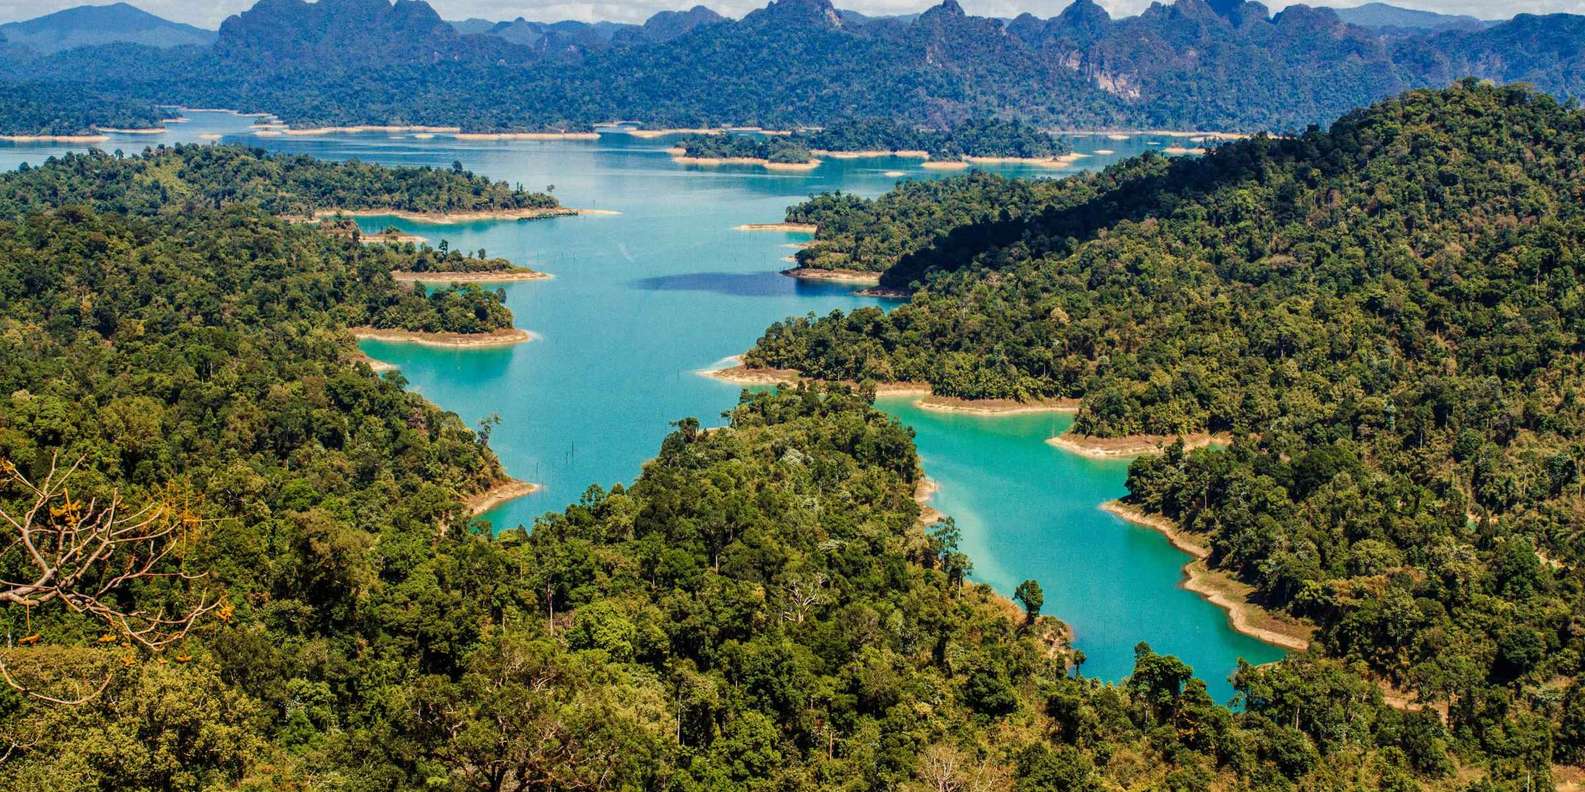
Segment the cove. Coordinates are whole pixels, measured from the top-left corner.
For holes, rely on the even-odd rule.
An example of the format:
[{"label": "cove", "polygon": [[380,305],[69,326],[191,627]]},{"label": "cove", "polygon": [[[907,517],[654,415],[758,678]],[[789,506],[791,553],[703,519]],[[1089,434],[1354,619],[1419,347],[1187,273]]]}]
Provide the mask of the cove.
[{"label": "cove", "polygon": [[[360,345],[370,357],[397,365],[411,387],[473,425],[492,414],[502,419],[490,440],[510,474],[545,488],[485,514],[497,528],[531,524],[537,515],[577,499],[590,485],[631,481],[676,420],[692,416],[711,426],[735,403],[739,388],[697,375],[748,348],[768,324],[785,316],[875,304],[848,286],[795,280],[779,274],[799,235],[737,231],[739,225],[779,221],[787,206],[823,190],[879,195],[902,178],[940,178],[911,159],[830,160],[808,173],[771,173],[752,166],[686,167],[670,161],[667,140],[607,135],[596,141],[469,141],[380,133],[268,138],[250,134],[249,120],[222,113],[194,113],[165,135],[115,139],[98,146],[132,152],[159,143],[221,139],[271,150],[386,163],[463,167],[531,189],[549,188],[568,207],[616,210],[617,215],[435,226],[379,217],[359,218],[366,231],[393,226],[455,248],[486,251],[553,274],[553,280],[503,285],[518,326],[538,333],[539,340],[508,348],[455,350],[368,341]],[[882,399],[878,405],[914,429],[927,473],[941,486],[933,505],[957,520],[978,579],[1007,594],[1024,578],[1037,579],[1046,591],[1046,611],[1073,625],[1087,676],[1116,681],[1131,671],[1134,644],[1142,640],[1191,664],[1221,702],[1233,696],[1226,679],[1240,657],[1258,663],[1281,657],[1281,650],[1235,633],[1221,610],[1179,587],[1186,558],[1157,533],[1124,523],[1096,507],[1124,493],[1127,462],[1078,458],[1043,442],[1069,424],[1068,415],[1032,414],[993,417],[924,411],[905,399]],[[1111,138],[1074,137],[1074,149],[1091,153],[1072,169],[1097,168],[1147,149],[1174,145],[1172,138]],[[0,165],[10,167],[85,147],[59,144],[0,144]],[[994,166],[1001,173],[1051,177],[1063,171],[1028,166]]]}]

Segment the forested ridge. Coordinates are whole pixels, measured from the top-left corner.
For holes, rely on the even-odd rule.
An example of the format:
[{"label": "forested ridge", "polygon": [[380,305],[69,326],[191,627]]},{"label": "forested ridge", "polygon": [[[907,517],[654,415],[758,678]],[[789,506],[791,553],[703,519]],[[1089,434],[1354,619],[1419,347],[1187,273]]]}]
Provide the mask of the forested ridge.
[{"label": "forested ridge", "polygon": [[[938,188],[907,187],[874,202],[821,198],[800,212],[833,228],[807,254],[854,248],[870,228],[895,228],[887,245],[853,254],[888,268],[882,283],[917,285],[912,301],[888,313],[869,308],[773,325],[745,360],[831,379],[928,380],[938,393],[968,397],[1083,397],[1073,432],[1082,435],[1225,433],[1231,446],[1142,458],[1130,468],[1129,501],[1210,542],[1212,563],[1254,586],[1256,602],[1315,621],[1322,654],[1362,662],[1377,676],[1448,712],[1453,732],[1491,752],[1553,751],[1559,761],[1580,763],[1585,687],[1581,686],[1584,536],[1585,388],[1585,262],[1585,114],[1527,89],[1468,82],[1446,90],[1412,92],[1291,140],[1258,139],[1221,146],[1200,160],[1144,158],[1023,192],[978,175]],[[1025,200],[985,218],[989,201]]]},{"label": "forested ridge", "polygon": [[585,130],[615,119],[633,119],[659,127],[831,125],[849,118],[895,119],[940,130],[974,117],[1014,118],[1064,129],[1104,128],[1293,131],[1412,87],[1440,87],[1468,75],[1505,82],[1528,81],[1557,96],[1578,96],[1585,87],[1585,63],[1578,42],[1585,33],[1585,16],[1520,14],[1505,22],[1435,31],[1387,31],[1347,24],[1331,9],[1294,4],[1274,13],[1260,3],[1235,0],[1173,0],[1115,19],[1094,0],[1078,0],[1048,19],[1025,13],[1012,20],[969,15],[955,0],[946,0],[912,18],[865,18],[841,12],[827,0],[778,0],[731,21],[706,13],[701,25],[661,21],[661,35],[472,35],[460,33],[424,1],[327,0],[311,3],[268,0],[226,20],[213,47],[160,48],[120,43],[40,55],[23,48],[0,48],[0,77],[9,85],[69,86],[102,98],[105,117],[56,117],[34,105],[0,105],[0,130],[65,129],[127,116],[129,106],[167,103],[271,112],[293,125],[410,124],[460,126],[469,131]]},{"label": "forested ridge", "polygon": [[112,92],[99,91],[72,84],[50,83],[17,83],[5,85],[0,92],[0,135],[17,136],[68,136],[97,135],[99,128],[152,128],[161,126],[162,116],[152,103],[119,97]]},{"label": "forested ridge", "polygon": [[256,206],[272,214],[299,217],[332,210],[387,210],[428,214],[558,208],[560,203],[548,193],[529,191],[467,172],[458,163],[448,169],[424,167],[388,167],[354,161],[329,162],[302,155],[272,154],[239,146],[183,144],[153,147],[134,157],[92,150],[51,159],[47,167],[22,166],[20,174],[0,178],[0,216],[68,203],[91,204],[103,211],[148,215],[240,204]]}]

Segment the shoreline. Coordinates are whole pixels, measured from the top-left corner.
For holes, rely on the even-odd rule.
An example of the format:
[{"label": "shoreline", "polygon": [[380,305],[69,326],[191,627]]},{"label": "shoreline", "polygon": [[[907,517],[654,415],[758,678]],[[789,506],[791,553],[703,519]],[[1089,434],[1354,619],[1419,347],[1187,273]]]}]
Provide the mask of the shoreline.
[{"label": "shoreline", "polygon": [[1162,435],[1137,435],[1109,438],[1073,435],[1071,430],[1046,440],[1049,444],[1078,455],[1094,459],[1115,459],[1135,457],[1147,454],[1159,453],[1162,449],[1178,439],[1183,439],[1185,450],[1194,449],[1227,442],[1227,438],[1200,433],[1170,436]]},{"label": "shoreline", "polygon": [[541,491],[542,485],[509,478],[486,490],[464,499],[463,503],[470,511],[472,517],[476,517],[505,503]]},{"label": "shoreline", "polygon": [[1226,612],[1229,625],[1237,632],[1260,641],[1292,651],[1302,652],[1308,650],[1314,630],[1312,626],[1279,615],[1249,601],[1248,596],[1253,588],[1236,580],[1224,572],[1210,569],[1207,563],[1211,551],[1193,539],[1172,521],[1164,517],[1148,514],[1137,508],[1116,500],[1102,503],[1099,508],[1131,524],[1150,529],[1162,534],[1174,547],[1190,556],[1191,560],[1183,565],[1182,587],[1202,597]]},{"label": "shoreline", "polygon": [[313,136],[333,134],[381,133],[406,133],[410,132],[442,134],[455,134],[463,132],[461,127],[449,126],[407,125],[387,125],[370,124],[364,125],[308,127],[293,128],[287,125],[278,130],[288,136]]},{"label": "shoreline", "polygon": [[109,136],[102,134],[76,135],[0,135],[0,141],[19,143],[32,143],[36,142],[55,143],[97,143],[109,141]]},{"label": "shoreline", "polygon": [[836,150],[812,149],[811,153],[819,157],[826,157],[839,160],[846,160],[876,158],[896,158],[929,160],[929,153],[922,150]]},{"label": "shoreline", "polygon": [[[1053,399],[1024,402],[1005,399],[974,400],[934,395],[931,386],[926,382],[893,381],[872,383],[877,397],[913,397],[913,406],[927,411],[961,413],[985,416],[996,416],[1051,412],[1071,412],[1077,410],[1078,399]],[[758,387],[821,381],[806,377],[796,369],[750,368],[740,362],[733,366],[696,372],[702,376],[746,387]],[[855,388],[859,387],[859,382],[842,381],[835,383]],[[741,356],[734,356],[734,360],[741,360]]]},{"label": "shoreline", "polygon": [[812,224],[783,222],[777,223],[745,224],[736,226],[734,230],[742,232],[776,232],[810,234],[817,234],[817,226]]},{"label": "shoreline", "polygon": [[743,157],[717,158],[711,157],[692,157],[684,155],[672,155],[672,161],[676,164],[714,167],[724,165],[742,165],[757,166],[770,171],[778,171],[799,172],[812,170],[820,166],[821,161],[817,159],[799,163],[791,163],[773,162],[766,159]]},{"label": "shoreline", "polygon": [[1217,141],[1232,141],[1250,138],[1254,133],[1221,131],[1187,130],[1168,130],[1154,129],[1148,130],[1107,128],[1105,129],[1058,129],[1046,130],[1049,134],[1068,136],[1102,136],[1115,140],[1125,140],[1133,137],[1148,136],[1178,138],[1198,138]]},{"label": "shoreline", "polygon": [[827,282],[858,284],[878,286],[880,282],[880,274],[855,270],[837,269],[824,269],[799,266],[780,271],[780,274],[796,279]]},{"label": "shoreline", "polygon": [[1080,400],[1067,398],[1020,401],[1009,399],[968,399],[930,394],[918,400],[914,405],[927,411],[984,415],[1009,415],[1053,412],[1064,413],[1078,412]]},{"label": "shoreline", "polygon": [[964,156],[966,163],[985,165],[1008,164],[1017,164],[1053,168],[1064,168],[1089,155],[1081,152],[1068,152],[1068,153],[1046,157],[982,156]]},{"label": "shoreline", "polygon": [[362,326],[348,328],[357,340],[373,340],[391,343],[409,343],[443,348],[460,349],[492,348],[510,346],[535,340],[537,336],[529,331],[517,328],[505,328],[485,333],[471,334],[384,329]]},{"label": "shoreline", "polygon": [[395,281],[405,283],[449,284],[454,283],[472,283],[476,284],[521,282],[526,281],[547,280],[553,278],[550,274],[528,269],[522,270],[492,271],[432,271],[426,272],[394,271],[390,273]]},{"label": "shoreline", "polygon": [[408,244],[425,244],[429,241],[424,237],[403,232],[395,233],[359,234],[359,240],[365,244],[391,244],[395,245]]},{"label": "shoreline", "polygon": [[585,210],[558,207],[554,208],[538,208],[425,213],[391,209],[314,209],[312,219],[330,219],[340,217],[352,218],[363,217],[393,217],[415,223],[447,225],[490,220],[532,220],[571,216],[617,214],[610,210]]},{"label": "shoreline", "polygon": [[515,140],[536,141],[547,141],[570,140],[589,141],[598,140],[600,136],[597,132],[464,132],[439,133],[447,134],[459,141],[511,141]]},{"label": "shoreline", "polygon": [[928,170],[964,170],[969,167],[969,163],[964,161],[928,160],[921,164],[921,167]]}]

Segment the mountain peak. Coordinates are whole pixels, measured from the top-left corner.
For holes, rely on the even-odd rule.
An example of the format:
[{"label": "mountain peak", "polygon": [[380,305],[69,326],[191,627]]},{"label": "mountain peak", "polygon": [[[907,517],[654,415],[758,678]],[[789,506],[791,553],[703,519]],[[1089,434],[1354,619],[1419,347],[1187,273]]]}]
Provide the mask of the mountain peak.
[{"label": "mountain peak", "polygon": [[773,0],[765,8],[755,11],[744,17],[744,21],[786,23],[812,25],[833,28],[843,28],[843,22],[840,15],[829,0]]},{"label": "mountain peak", "polygon": [[215,40],[215,32],[167,20],[124,2],[101,6],[87,5],[69,8],[32,19],[0,25],[0,33],[6,40],[43,54],[81,47],[115,43],[130,43],[161,47],[189,45],[207,46]]}]

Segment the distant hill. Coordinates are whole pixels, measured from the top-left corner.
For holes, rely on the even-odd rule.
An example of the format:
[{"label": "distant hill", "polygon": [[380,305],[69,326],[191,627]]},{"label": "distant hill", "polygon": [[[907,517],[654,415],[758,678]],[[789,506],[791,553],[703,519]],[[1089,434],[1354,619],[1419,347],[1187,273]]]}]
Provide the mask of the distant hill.
[{"label": "distant hill", "polygon": [[666,127],[709,124],[824,125],[859,118],[888,118],[941,130],[974,117],[1014,117],[1050,127],[1297,131],[1408,88],[1444,86],[1462,77],[1528,82],[1559,97],[1585,95],[1585,15],[1523,15],[1503,23],[1473,24],[1383,6],[1344,10],[1394,27],[1354,24],[1332,9],[1294,5],[1273,14],[1261,3],[1238,0],[1180,0],[1154,4],[1138,16],[1115,19],[1093,0],[1077,0],[1052,19],[1025,14],[1011,20],[974,16],[950,0],[911,17],[870,17],[837,10],[829,0],[777,0],[734,21],[702,7],[658,14],[642,25],[525,21],[448,23],[422,0],[263,0],[225,22],[212,49],[153,50],[128,44],[63,52],[37,59],[0,55],[0,80],[88,82],[100,95],[270,111],[295,124],[412,123],[459,125],[478,130],[581,129],[618,117]]},{"label": "distant hill", "polygon": [[1369,28],[1392,29],[1408,31],[1443,30],[1451,28],[1479,28],[1492,24],[1472,16],[1443,14],[1435,12],[1400,7],[1378,2],[1374,2],[1354,7],[1333,9],[1340,19],[1347,23]]},{"label": "distant hill", "polygon": [[48,54],[74,48],[115,43],[131,43],[160,48],[169,48],[187,45],[208,46],[216,40],[217,32],[163,19],[124,2],[101,6],[83,5],[24,21],[0,25],[0,35],[11,44],[24,46],[37,53]]}]

